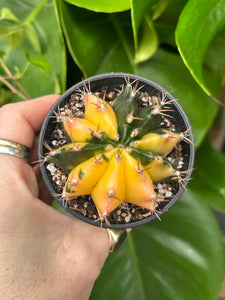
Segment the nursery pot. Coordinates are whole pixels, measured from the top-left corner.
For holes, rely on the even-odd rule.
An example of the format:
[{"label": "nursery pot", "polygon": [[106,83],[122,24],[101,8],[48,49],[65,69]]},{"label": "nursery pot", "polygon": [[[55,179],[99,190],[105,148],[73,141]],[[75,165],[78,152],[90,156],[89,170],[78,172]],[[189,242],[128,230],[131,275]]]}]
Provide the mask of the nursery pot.
[{"label": "nursery pot", "polygon": [[[40,166],[43,178],[49,190],[60,205],[61,205],[72,215],[90,224],[97,226],[101,226],[105,228],[118,229],[132,228],[152,221],[167,211],[180,197],[185,189],[191,174],[194,162],[194,140],[193,135],[189,121],[184,111],[179,103],[166,90],[156,83],[145,78],[131,74],[121,73],[106,73],[91,77],[76,84],[70,88],[62,95],[59,98],[52,107],[47,115],[42,127],[39,140],[39,154]],[[89,217],[79,210],[73,209],[62,200],[59,190],[56,184],[57,179],[53,180],[52,172],[56,170],[56,166],[49,166],[49,163],[42,159],[49,153],[49,148],[53,147],[53,132],[59,130],[59,136],[64,129],[56,129],[56,112],[59,112],[61,108],[65,107],[70,108],[70,104],[71,98],[76,96],[76,93],[82,94],[82,90],[90,87],[92,93],[100,93],[104,91],[112,92],[121,90],[128,80],[135,85],[137,90],[144,95],[146,94],[152,97],[159,97],[159,95],[166,97],[169,108],[168,110],[169,118],[174,125],[177,132],[184,132],[188,130],[188,138],[189,142],[182,140],[180,143],[182,147],[182,170],[191,170],[188,172],[183,172],[182,184],[178,184],[175,193],[165,201],[161,202],[157,209],[157,214],[149,214],[145,217],[137,217],[134,221],[131,217],[127,223],[110,221],[110,224],[95,217],[95,219]],[[85,202],[91,201],[90,199]]]}]

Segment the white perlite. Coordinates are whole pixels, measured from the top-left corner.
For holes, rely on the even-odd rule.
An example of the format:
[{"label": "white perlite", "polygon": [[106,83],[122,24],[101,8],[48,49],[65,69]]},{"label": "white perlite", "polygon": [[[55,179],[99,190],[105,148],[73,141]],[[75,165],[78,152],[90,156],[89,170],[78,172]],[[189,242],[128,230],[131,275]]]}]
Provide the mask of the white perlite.
[{"label": "white perlite", "polygon": [[47,165],[48,172],[49,170],[52,176],[56,173],[57,169],[54,165],[55,164],[51,163]]}]

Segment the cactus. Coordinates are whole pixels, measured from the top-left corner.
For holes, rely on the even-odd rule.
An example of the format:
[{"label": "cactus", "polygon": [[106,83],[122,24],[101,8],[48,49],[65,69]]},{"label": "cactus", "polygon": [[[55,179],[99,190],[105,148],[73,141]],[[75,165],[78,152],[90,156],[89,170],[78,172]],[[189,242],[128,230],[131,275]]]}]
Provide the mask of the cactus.
[{"label": "cactus", "polygon": [[53,163],[64,170],[67,175],[67,179],[60,195],[61,199],[65,205],[70,205],[72,199],[79,196],[90,195],[96,207],[98,214],[98,219],[107,222],[107,216],[120,205],[124,202],[128,202],[148,210],[150,214],[158,216],[157,209],[159,203],[166,200],[155,191],[154,184],[158,182],[171,182],[176,181],[183,186],[183,174],[189,171],[181,171],[167,158],[180,141],[190,142],[187,137],[189,130],[185,132],[177,132],[170,128],[161,128],[160,124],[165,118],[169,118],[170,105],[173,100],[167,100],[166,96],[151,97],[147,106],[143,107],[137,97],[139,89],[128,81],[115,100],[108,102],[92,92],[85,84],[85,91],[80,91],[84,104],[84,112],[75,116],[70,112],[69,116],[55,111],[57,120],[64,130],[68,142],[55,150],[46,145],[49,151],[44,158],[44,162]]}]

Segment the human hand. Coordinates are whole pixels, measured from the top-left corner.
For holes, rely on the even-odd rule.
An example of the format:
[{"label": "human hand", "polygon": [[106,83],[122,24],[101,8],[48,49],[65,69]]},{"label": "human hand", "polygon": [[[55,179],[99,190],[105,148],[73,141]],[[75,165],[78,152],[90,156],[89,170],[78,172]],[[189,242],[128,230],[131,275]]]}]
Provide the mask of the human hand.
[{"label": "human hand", "polygon": [[[41,176],[39,166],[32,167],[24,159],[9,155],[0,154],[0,197],[1,201],[0,212],[0,300],[52,299],[75,300],[88,299],[95,281],[98,276],[108,254],[109,246],[108,235],[106,230],[89,225],[77,219],[65,215],[57,211],[47,204],[51,204],[52,198],[44,184],[37,186]],[[32,149],[31,156],[31,161],[37,160],[37,148],[38,134],[42,123],[49,109],[58,97],[57,95],[50,95],[41,98],[4,106],[0,110],[0,138],[6,139],[23,144]]]}]

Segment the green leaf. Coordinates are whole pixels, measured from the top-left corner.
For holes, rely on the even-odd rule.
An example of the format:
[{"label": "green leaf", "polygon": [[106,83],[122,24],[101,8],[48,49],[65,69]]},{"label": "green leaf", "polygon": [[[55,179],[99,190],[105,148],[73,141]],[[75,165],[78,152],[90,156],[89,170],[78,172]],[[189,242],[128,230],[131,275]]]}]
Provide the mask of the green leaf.
[{"label": "green leaf", "polygon": [[34,26],[30,23],[26,23],[24,27],[24,29],[30,42],[34,49],[37,53],[41,53],[41,47],[39,39]]},{"label": "green leaf", "polygon": [[171,45],[176,49],[175,34],[174,34],[178,20],[178,19],[187,1],[188,0],[171,0],[173,1],[169,1],[165,11],[164,9],[162,16],[154,22],[155,28],[158,36],[159,42],[160,43]]},{"label": "green leaf", "polygon": [[15,14],[13,14],[11,10],[5,7],[1,9],[0,10],[0,21],[2,20],[6,20],[11,22],[18,23],[19,21],[17,17],[16,18]]},{"label": "green leaf", "polygon": [[[63,1],[57,1],[59,10],[59,14],[61,19],[67,44],[71,54],[74,60],[79,67],[86,76],[94,74],[97,66],[103,58],[106,51],[111,48],[111,44],[108,43],[109,34],[108,17],[106,14],[99,14],[76,7],[68,4]],[[114,37],[113,32],[110,32],[110,37],[112,41]]]},{"label": "green leaf", "polygon": [[212,93],[206,84],[203,75],[202,68],[203,60],[209,45],[214,36],[224,27],[225,23],[225,0],[190,0],[185,7],[181,15],[177,26],[176,33],[176,39],[179,50],[182,57],[186,65],[195,79],[208,95],[212,94]]},{"label": "green leaf", "polygon": [[30,58],[30,56],[28,52],[25,52],[25,55],[28,61],[33,65],[43,71],[47,74],[49,74],[50,68],[51,70],[51,66],[50,64],[45,58],[40,56],[41,57],[36,57]]},{"label": "green leaf", "polygon": [[[117,49],[118,44],[122,39],[122,43],[126,43],[125,39],[119,36],[122,32],[122,24],[124,24],[127,29],[130,20],[127,20],[128,13],[116,14],[121,16],[119,21],[114,14],[110,15],[101,13],[96,13],[68,4],[64,2],[58,1],[58,8],[62,23],[64,32],[69,50],[74,60],[85,76],[95,75],[101,69],[101,65],[108,61],[108,57],[112,56],[115,49]],[[119,67],[121,62],[121,57],[116,55],[114,58],[114,68],[109,71],[112,71]],[[128,69],[127,58],[125,58],[125,62],[121,63]],[[125,37],[132,36],[132,33],[130,29],[130,36],[128,33]],[[129,45],[127,50],[130,51]],[[130,60],[132,60],[130,53]]]},{"label": "green leaf", "polygon": [[135,45],[135,49],[139,48],[138,47],[138,32],[147,10],[147,13],[153,6],[157,1],[158,0],[131,0],[131,13],[132,25],[134,40]]},{"label": "green leaf", "polygon": [[113,44],[110,50],[105,56],[101,62],[97,67],[96,69],[96,73],[115,72],[117,72],[138,73],[138,71],[132,60],[128,57],[127,52],[121,44],[119,40]]},{"label": "green leaf", "polygon": [[135,56],[135,62],[138,63],[145,61],[152,57],[156,51],[158,46],[158,40],[157,35],[155,31],[153,23],[150,17],[146,15],[144,22],[143,21],[142,35]]},{"label": "green leaf", "polygon": [[155,23],[155,29],[158,37],[159,43],[164,43],[173,46],[175,48],[176,48],[176,44],[174,34],[174,30],[173,26],[167,24],[161,23]]},{"label": "green leaf", "polygon": [[208,139],[206,139],[197,152],[196,159],[195,168],[196,170],[193,174],[193,179],[190,183],[189,187],[194,196],[207,203],[216,209],[225,212],[225,158],[225,154],[221,152],[214,149],[211,145]]},{"label": "green leaf", "polygon": [[152,20],[156,20],[157,19],[161,16],[167,7],[169,2],[169,0],[158,0],[158,1],[154,6],[152,17]]},{"label": "green leaf", "polygon": [[127,300],[133,299],[148,300],[148,299],[155,300],[161,299],[170,300],[191,300],[195,299],[202,300],[216,300],[220,291],[224,272],[224,253],[220,231],[217,223],[213,215],[204,203],[195,200],[187,193],[183,196],[183,200],[179,200],[169,212],[162,216],[162,223],[157,220],[134,229],[129,233],[126,241],[116,252],[110,255],[104,267],[100,276],[97,280],[91,295],[90,300],[120,299]]},{"label": "green leaf", "polygon": [[118,0],[111,1],[105,0],[100,0],[96,1],[90,0],[82,1],[84,0],[66,0],[68,3],[90,10],[98,12],[108,12],[106,13],[118,12],[130,9],[130,0],[122,0],[124,1]]},{"label": "green leaf", "polygon": [[225,42],[224,31],[223,31],[218,34],[215,37],[210,44],[205,56],[204,63],[210,70],[213,75],[216,74],[218,77],[218,82],[221,86],[221,79],[223,75],[225,72],[224,68],[225,60]]},{"label": "green leaf", "polygon": [[17,48],[18,47],[23,43],[24,39],[24,30],[22,27],[18,26],[5,27],[0,25],[0,35],[1,37],[9,47],[13,48]]}]

